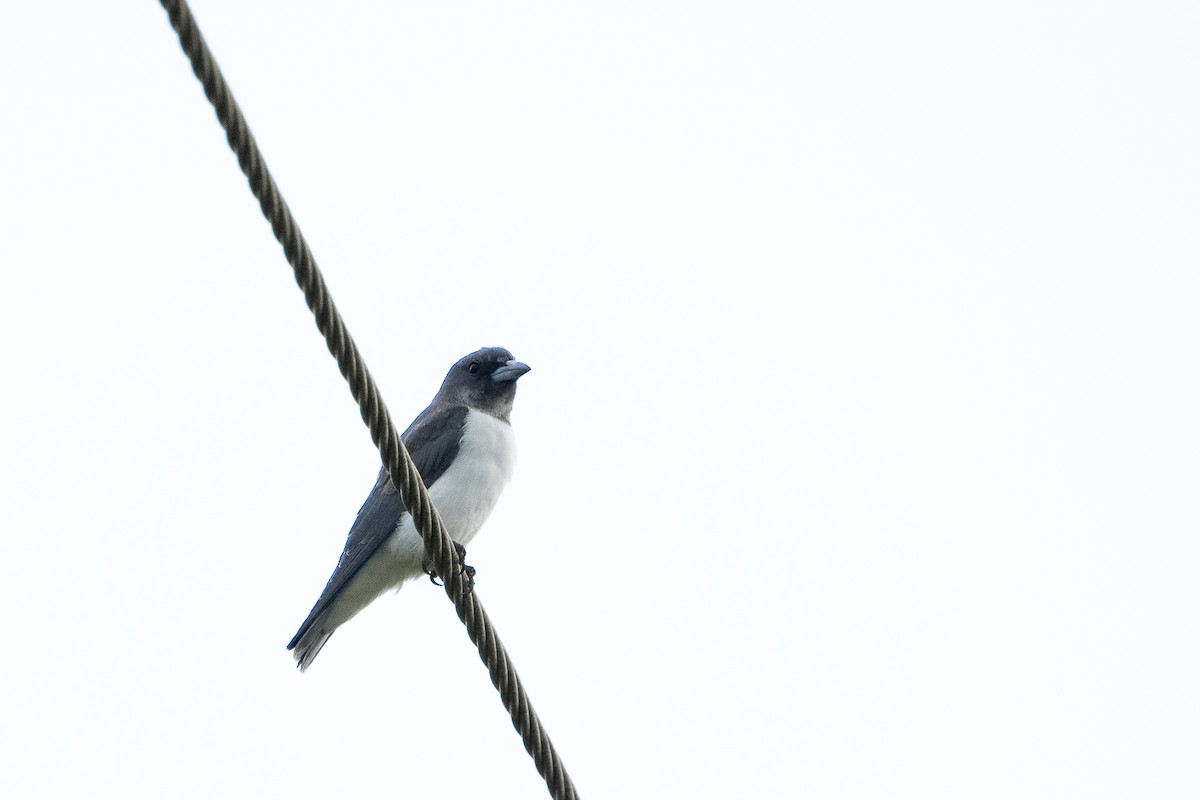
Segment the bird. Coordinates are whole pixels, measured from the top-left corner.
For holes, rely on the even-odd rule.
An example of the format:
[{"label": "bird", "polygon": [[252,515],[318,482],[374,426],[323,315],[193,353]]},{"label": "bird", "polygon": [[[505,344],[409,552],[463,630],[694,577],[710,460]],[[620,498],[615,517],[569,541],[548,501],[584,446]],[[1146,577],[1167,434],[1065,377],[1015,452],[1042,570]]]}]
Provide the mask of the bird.
[{"label": "bird", "polygon": [[[518,379],[532,369],[502,347],[485,347],[458,360],[450,369],[435,397],[402,434],[402,439],[453,542],[464,547],[471,542],[489,516],[514,470],[516,451],[510,418]],[[424,544],[385,465],[352,525],[337,566],[313,608],[288,645],[301,672],[306,671],[334,632],[382,594],[430,571],[424,567]]]}]

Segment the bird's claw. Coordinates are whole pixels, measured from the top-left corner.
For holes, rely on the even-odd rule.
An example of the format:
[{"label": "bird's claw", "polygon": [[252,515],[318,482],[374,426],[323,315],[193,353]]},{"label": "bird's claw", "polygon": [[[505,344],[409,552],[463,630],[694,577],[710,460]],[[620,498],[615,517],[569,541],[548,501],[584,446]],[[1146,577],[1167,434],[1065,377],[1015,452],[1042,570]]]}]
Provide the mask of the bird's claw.
[{"label": "bird's claw", "polygon": [[467,576],[464,585],[464,594],[472,592],[474,588],[476,569],[473,567],[465,564],[465,557],[466,551],[464,546],[460,543],[454,542],[454,547],[461,567],[460,574]]},{"label": "bird's claw", "polygon": [[445,585],[438,581],[437,575],[433,570],[428,560],[426,559],[422,561],[422,570],[429,578],[431,582],[436,586],[440,586]]},{"label": "bird's claw", "polygon": [[[460,574],[466,575],[464,594],[473,591],[475,581],[476,569],[464,563],[466,550],[462,543],[452,542],[461,567]],[[423,559],[422,564],[422,570],[430,579],[431,583],[437,586],[443,586],[428,559]]]}]

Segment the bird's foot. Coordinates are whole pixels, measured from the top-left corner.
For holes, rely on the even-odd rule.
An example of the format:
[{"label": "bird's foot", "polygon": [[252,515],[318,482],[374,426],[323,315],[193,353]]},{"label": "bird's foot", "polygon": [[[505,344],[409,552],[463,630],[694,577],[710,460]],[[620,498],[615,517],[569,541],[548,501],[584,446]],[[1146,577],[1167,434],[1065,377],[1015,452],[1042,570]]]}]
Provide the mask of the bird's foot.
[{"label": "bird's foot", "polygon": [[423,571],[429,578],[431,582],[436,586],[440,586],[444,585],[439,581],[437,574],[434,572],[428,559],[423,559],[421,567]]},{"label": "bird's foot", "polygon": [[[466,576],[464,592],[469,592],[473,591],[476,572],[475,568],[464,563],[466,550],[462,543],[452,542],[461,567],[460,573]],[[421,568],[435,586],[444,586],[427,558],[422,561]]]},{"label": "bird's foot", "polygon": [[465,564],[465,557],[466,551],[464,546],[458,542],[454,542],[455,550],[457,554],[459,563],[462,565],[461,574],[466,575],[466,580],[464,584],[464,593],[472,592],[474,588],[476,569],[469,565]]}]

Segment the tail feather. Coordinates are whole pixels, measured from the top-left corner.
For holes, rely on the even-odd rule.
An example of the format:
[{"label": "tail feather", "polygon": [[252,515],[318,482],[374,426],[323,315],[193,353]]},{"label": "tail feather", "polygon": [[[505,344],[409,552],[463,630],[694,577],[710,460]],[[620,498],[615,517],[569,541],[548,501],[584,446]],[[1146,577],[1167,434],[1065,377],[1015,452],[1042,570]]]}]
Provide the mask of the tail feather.
[{"label": "tail feather", "polygon": [[291,651],[299,669],[302,673],[307,670],[336,629],[337,625],[328,625],[328,608],[314,618],[307,620],[287,646]]},{"label": "tail feather", "polygon": [[331,636],[333,632],[315,631],[305,637],[293,651],[293,655],[301,672],[306,671]]},{"label": "tail feather", "polygon": [[[351,619],[378,597],[390,589],[398,590],[401,583],[420,574],[420,550],[414,549],[414,556],[401,559],[390,553],[378,554],[364,565],[362,569],[330,598],[323,594],[288,645],[301,671],[305,671],[337,628]],[[421,547],[418,538],[416,547]]]}]

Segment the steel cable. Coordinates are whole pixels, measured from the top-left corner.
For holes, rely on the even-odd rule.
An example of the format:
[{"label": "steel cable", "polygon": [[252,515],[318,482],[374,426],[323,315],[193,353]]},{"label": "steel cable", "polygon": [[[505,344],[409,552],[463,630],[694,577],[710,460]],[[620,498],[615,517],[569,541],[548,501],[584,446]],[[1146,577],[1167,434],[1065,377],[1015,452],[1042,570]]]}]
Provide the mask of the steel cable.
[{"label": "steel cable", "polygon": [[376,385],[335,306],[311,252],[268,169],[247,124],[197,26],[186,0],[160,0],[179,38],[180,44],[216,113],[252,191],[282,248],[328,347],[360,408],[361,416],[423,540],[428,560],[444,583],[444,587],[477,650],[527,750],[555,800],[574,800],[577,792],[527,696],[509,656],[484,609],[464,575],[463,566],[408,453],[400,439]]}]

